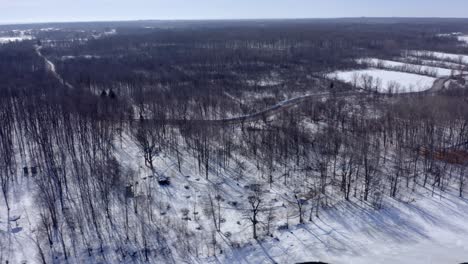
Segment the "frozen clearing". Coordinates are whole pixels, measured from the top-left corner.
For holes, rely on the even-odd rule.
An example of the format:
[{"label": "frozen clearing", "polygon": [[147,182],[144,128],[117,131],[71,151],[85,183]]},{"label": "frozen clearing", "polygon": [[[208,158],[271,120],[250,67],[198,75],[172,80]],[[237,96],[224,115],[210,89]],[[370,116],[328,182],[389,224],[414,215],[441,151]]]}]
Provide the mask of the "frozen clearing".
[{"label": "frozen clearing", "polygon": [[428,51],[410,51],[409,54],[419,57],[421,56],[426,57],[431,57],[440,60],[455,62],[463,64],[468,64],[468,55],[438,52]]},{"label": "frozen clearing", "polygon": [[25,40],[29,40],[33,39],[32,36],[23,36],[19,37],[0,37],[0,44],[8,43],[10,42],[14,42],[18,41],[19,42]]},{"label": "frozen clearing", "polygon": [[101,56],[93,55],[86,55],[74,56],[68,55],[70,56],[62,56],[61,59],[62,61],[74,59],[78,58],[89,59],[99,59],[100,57]]},{"label": "frozen clearing", "polygon": [[384,93],[392,91],[397,93],[420,92],[430,89],[435,82],[436,78],[416,74],[378,69],[366,69],[362,70],[340,71],[329,74],[328,77],[352,84],[360,88],[375,89],[379,92]]},{"label": "frozen clearing", "polygon": [[[10,219],[10,231],[8,231],[7,211],[3,199],[0,199],[0,259],[8,258],[14,261],[10,263],[39,263],[36,258],[37,248],[34,243],[36,237],[36,233],[40,220],[40,213],[37,209],[36,200],[34,196],[36,188],[33,178],[21,178],[19,182],[20,187],[12,189]],[[16,217],[20,217],[15,221],[11,221]]]},{"label": "frozen clearing", "polygon": [[468,66],[466,65],[460,64],[452,62],[450,62],[439,60],[433,60],[421,59],[417,57],[411,56],[404,58],[406,59],[410,62],[415,63],[417,63],[425,65],[436,65],[441,66],[445,68],[457,70],[460,70],[460,68],[465,68]]},{"label": "frozen clearing", "polygon": [[407,202],[388,199],[384,209],[377,211],[367,208],[359,203],[339,203],[336,208],[332,208],[322,212],[320,219],[308,224],[293,227],[289,230],[281,231],[277,235],[277,239],[268,239],[262,242],[255,242],[249,246],[232,252],[228,252],[220,257],[222,263],[290,263],[310,261],[322,261],[330,263],[361,263],[366,264],[381,263],[411,263],[415,264],[442,263],[461,263],[468,260],[468,201],[449,194],[436,195],[431,198],[430,190],[425,190],[424,197],[421,193],[406,197]]},{"label": "frozen clearing", "polygon": [[451,69],[441,68],[440,67],[424,66],[415,64],[411,64],[400,62],[387,60],[383,60],[374,58],[368,58],[362,59],[356,61],[361,64],[366,64],[372,67],[378,67],[380,66],[384,68],[391,69],[395,69],[413,72],[428,73],[435,74],[437,77],[450,76],[451,72]]},{"label": "frozen clearing", "polygon": [[459,36],[457,37],[459,41],[464,42],[467,44],[468,44],[468,35],[462,35],[464,36]]}]

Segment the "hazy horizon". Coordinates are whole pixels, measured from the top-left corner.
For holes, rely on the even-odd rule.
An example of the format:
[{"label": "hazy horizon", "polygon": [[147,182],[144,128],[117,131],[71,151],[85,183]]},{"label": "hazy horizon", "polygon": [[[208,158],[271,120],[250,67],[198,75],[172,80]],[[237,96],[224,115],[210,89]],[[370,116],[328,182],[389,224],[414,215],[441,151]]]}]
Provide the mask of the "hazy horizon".
[{"label": "hazy horizon", "polygon": [[145,0],[137,0],[130,2],[122,0],[86,0],[80,1],[62,0],[41,0],[37,1],[29,0],[0,0],[0,24],[15,24],[65,22],[112,21],[157,20],[216,20],[271,19],[320,19],[372,17],[393,18],[467,18],[468,2],[461,0],[452,0],[432,2],[428,4],[426,0],[414,0],[410,2],[402,0],[389,1],[357,0],[353,1],[339,0],[332,0],[325,2],[319,2],[304,0],[291,0],[287,1],[279,0],[259,0],[255,1],[239,0],[200,0],[195,2],[157,0],[153,1]]}]

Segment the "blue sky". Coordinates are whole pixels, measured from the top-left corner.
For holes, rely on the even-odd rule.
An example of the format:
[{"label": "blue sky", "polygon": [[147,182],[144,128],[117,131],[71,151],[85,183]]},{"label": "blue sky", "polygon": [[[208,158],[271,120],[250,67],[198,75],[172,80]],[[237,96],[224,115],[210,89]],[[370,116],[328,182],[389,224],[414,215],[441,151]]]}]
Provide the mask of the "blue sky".
[{"label": "blue sky", "polygon": [[25,22],[74,21],[156,19],[224,19],[247,18],[308,18],[341,17],[358,17],[362,16],[383,17],[468,17],[468,0],[333,0],[0,0],[0,23]]}]

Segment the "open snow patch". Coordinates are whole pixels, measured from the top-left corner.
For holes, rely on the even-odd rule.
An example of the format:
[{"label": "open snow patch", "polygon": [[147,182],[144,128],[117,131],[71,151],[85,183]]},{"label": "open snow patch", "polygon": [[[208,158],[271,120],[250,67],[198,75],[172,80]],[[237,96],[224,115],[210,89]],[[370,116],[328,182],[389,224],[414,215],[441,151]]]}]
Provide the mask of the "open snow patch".
[{"label": "open snow patch", "polygon": [[62,56],[61,59],[62,61],[75,59],[79,58],[88,59],[97,59],[101,58],[100,56],[96,55],[85,55],[75,56],[69,55],[67,56]]},{"label": "open snow patch", "polygon": [[468,260],[468,227],[466,219],[468,215],[468,200],[459,198],[454,195],[446,193],[440,196],[431,197],[430,190],[423,195],[414,193],[404,202],[392,200],[387,200],[383,209],[379,210],[367,209],[358,202],[344,202],[322,211],[321,217],[302,225],[295,225],[291,222],[289,229],[276,232],[274,238],[267,238],[219,256],[221,263],[298,263],[310,261],[322,261],[326,263],[358,263],[363,264],[380,263],[384,264],[403,263],[423,264],[428,263],[461,263]]},{"label": "open snow patch", "polygon": [[462,36],[458,36],[457,39],[461,42],[465,42],[465,44],[468,44],[468,35],[464,35]]},{"label": "open snow patch", "polygon": [[445,33],[435,35],[437,36],[440,37],[450,37],[459,36],[463,34],[464,33],[458,32],[453,32],[449,33]]},{"label": "open snow patch", "polygon": [[426,66],[441,67],[449,69],[459,70],[467,67],[467,65],[460,64],[456,63],[433,59],[423,59],[413,56],[408,56],[410,57],[405,57],[404,60],[410,63],[426,65]]},{"label": "open snow patch", "polygon": [[427,51],[408,51],[408,55],[413,55],[417,57],[424,57],[447,61],[454,62],[461,64],[468,64],[468,55],[439,52]]},{"label": "open snow patch", "polygon": [[452,70],[444,68],[412,64],[394,61],[388,60],[384,60],[373,58],[366,58],[364,59],[360,59],[356,61],[361,64],[365,64],[371,67],[382,68],[413,73],[416,73],[426,75],[441,77],[446,76],[450,76]]},{"label": "open snow patch", "polygon": [[382,93],[386,93],[390,92],[395,93],[421,92],[430,89],[437,78],[402,72],[377,69],[372,68],[370,69],[343,71],[339,71],[329,74],[328,77],[348,83],[360,88],[377,91]]},{"label": "open snow patch", "polygon": [[34,38],[31,36],[21,36],[17,37],[0,37],[0,44],[3,44],[11,42],[20,42],[26,40],[31,40]]}]

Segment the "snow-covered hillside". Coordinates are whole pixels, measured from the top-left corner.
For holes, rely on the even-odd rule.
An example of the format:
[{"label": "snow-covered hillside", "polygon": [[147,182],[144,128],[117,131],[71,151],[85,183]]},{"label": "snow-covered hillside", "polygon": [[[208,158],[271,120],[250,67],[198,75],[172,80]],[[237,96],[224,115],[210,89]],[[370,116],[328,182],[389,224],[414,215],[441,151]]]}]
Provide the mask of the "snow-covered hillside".
[{"label": "snow-covered hillside", "polygon": [[[255,242],[243,249],[231,251],[219,257],[223,262],[232,263],[289,263],[313,261],[319,261],[338,264],[350,264],[379,263],[383,264],[404,263],[420,264],[433,263],[461,263],[468,260],[468,200],[459,198],[449,193],[431,195],[431,190],[422,190],[420,194],[414,194],[404,198],[400,201],[387,200],[384,209],[378,211],[366,209],[367,205],[358,202],[348,203],[339,203],[335,207],[324,210],[321,216],[310,223],[302,225],[295,225],[291,229],[278,232],[274,238],[268,238],[263,241]],[[212,263],[217,263],[213,258]]]},{"label": "snow-covered hillside", "polygon": [[[138,178],[133,178],[135,197],[143,197],[151,193],[155,198],[154,221],[161,224],[171,248],[180,250],[181,242],[178,232],[187,232],[191,239],[198,239],[205,242],[193,246],[198,251],[191,261],[204,263],[290,263],[312,261],[322,261],[330,263],[412,263],[416,264],[435,263],[458,263],[468,259],[468,199],[458,197],[455,190],[449,189],[442,192],[436,189],[415,186],[415,192],[408,192],[395,199],[384,196],[380,210],[375,210],[372,204],[353,197],[350,201],[343,201],[330,196],[316,217],[314,208],[304,216],[305,222],[300,225],[298,213],[294,209],[295,199],[291,190],[302,186],[286,187],[281,180],[274,183],[262,196],[269,208],[274,208],[275,217],[271,219],[270,235],[264,235],[258,240],[252,240],[252,228],[248,217],[250,210],[247,196],[251,193],[247,186],[257,182],[260,176],[254,165],[244,159],[242,177],[234,166],[231,171],[210,172],[207,179],[196,172],[196,160],[184,154],[179,172],[176,158],[170,155],[161,155],[155,163],[156,175],[168,175],[172,181],[168,187],[159,185],[150,170],[143,164],[144,157],[129,137],[116,145],[116,156],[124,168],[138,172]],[[12,203],[11,218],[20,219],[11,223],[12,229],[8,235],[3,227],[1,248],[4,256],[17,263],[39,263],[37,234],[42,212],[37,208],[35,177],[21,177],[12,192]],[[90,257],[83,251],[80,258],[72,261],[78,263],[94,263],[106,260],[111,262],[133,263],[130,259],[124,260],[118,256],[110,241],[103,254]],[[213,231],[213,221],[210,217],[210,198],[215,199],[215,212],[220,218],[220,232]],[[211,248],[203,238],[211,233],[216,237],[217,245]],[[0,208],[0,222],[4,227],[7,222],[4,204]],[[266,227],[263,223],[259,232],[266,234]],[[175,262],[188,261],[175,255]],[[316,206],[311,202],[303,204],[307,208]],[[60,257],[58,263],[66,262]],[[147,210],[141,204],[140,210]]]}]

